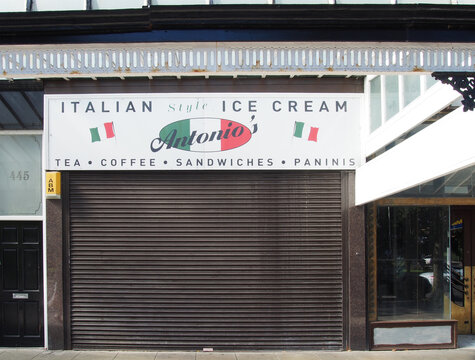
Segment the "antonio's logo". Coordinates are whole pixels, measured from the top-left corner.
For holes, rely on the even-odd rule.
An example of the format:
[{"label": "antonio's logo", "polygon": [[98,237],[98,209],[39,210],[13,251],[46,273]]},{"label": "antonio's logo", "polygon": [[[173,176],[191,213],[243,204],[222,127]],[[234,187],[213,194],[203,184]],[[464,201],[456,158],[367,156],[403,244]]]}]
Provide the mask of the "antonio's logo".
[{"label": "antonio's logo", "polygon": [[215,118],[194,118],[176,121],[162,128],[158,137],[153,139],[150,146],[152,152],[157,152],[163,149],[168,149],[173,148],[187,151],[198,152],[215,152],[224,151],[236,148],[246,144],[257,130],[257,124],[254,124],[252,133],[248,127],[240,123],[230,120]]}]

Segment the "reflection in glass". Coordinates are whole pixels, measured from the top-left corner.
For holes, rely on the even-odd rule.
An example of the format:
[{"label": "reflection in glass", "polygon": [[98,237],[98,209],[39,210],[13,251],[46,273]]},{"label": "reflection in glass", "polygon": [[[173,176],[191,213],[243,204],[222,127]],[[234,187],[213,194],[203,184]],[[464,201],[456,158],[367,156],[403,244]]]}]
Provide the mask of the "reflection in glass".
[{"label": "reflection in glass", "polygon": [[420,86],[420,77],[418,76],[411,75],[408,75],[404,76],[404,88],[403,86],[404,94],[404,106],[406,106],[418,97],[419,97],[421,93]]},{"label": "reflection in glass", "polygon": [[386,89],[385,87],[386,95],[386,120],[390,118],[399,112],[399,90],[398,75],[387,75],[386,78]]},{"label": "reflection in glass", "polygon": [[450,317],[448,304],[450,297],[448,252],[449,244],[448,232],[449,226],[449,207],[378,207],[377,256],[378,320],[405,319],[440,319]]},{"label": "reflection in glass", "polygon": [[453,303],[461,307],[465,306],[464,302],[465,298],[464,294],[465,290],[464,283],[464,245],[463,220],[460,216],[455,218],[451,219],[451,225],[450,229],[451,237],[451,298]]},{"label": "reflection in glass", "polygon": [[471,166],[425,183],[399,193],[393,196],[400,197],[461,197],[466,198],[475,197],[475,166]]},{"label": "reflection in glass", "polygon": [[381,113],[381,79],[379,76],[370,81],[370,132],[372,132],[381,126],[382,122]]},{"label": "reflection in glass", "polygon": [[0,135],[0,215],[42,215],[41,172],[41,135]]}]

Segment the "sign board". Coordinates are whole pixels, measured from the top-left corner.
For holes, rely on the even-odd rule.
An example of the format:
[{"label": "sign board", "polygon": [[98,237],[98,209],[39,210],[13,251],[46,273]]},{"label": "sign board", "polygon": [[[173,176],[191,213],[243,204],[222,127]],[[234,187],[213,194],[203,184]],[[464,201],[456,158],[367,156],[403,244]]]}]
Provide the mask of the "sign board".
[{"label": "sign board", "polygon": [[46,198],[49,199],[60,199],[61,197],[61,177],[59,172],[46,172]]},{"label": "sign board", "polygon": [[355,169],[361,162],[360,124],[362,107],[362,94],[280,93],[249,93],[181,94],[111,94],[45,95],[47,144],[47,170],[183,170],[206,169],[240,170],[251,169],[273,170],[278,169]]}]

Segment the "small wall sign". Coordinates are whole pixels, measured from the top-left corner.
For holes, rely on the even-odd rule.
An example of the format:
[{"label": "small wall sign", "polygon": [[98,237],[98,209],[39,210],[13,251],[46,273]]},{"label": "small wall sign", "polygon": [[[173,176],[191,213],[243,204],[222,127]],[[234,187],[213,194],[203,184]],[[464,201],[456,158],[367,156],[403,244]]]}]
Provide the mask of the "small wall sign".
[{"label": "small wall sign", "polygon": [[60,172],[46,172],[46,199],[61,199],[61,176]]}]

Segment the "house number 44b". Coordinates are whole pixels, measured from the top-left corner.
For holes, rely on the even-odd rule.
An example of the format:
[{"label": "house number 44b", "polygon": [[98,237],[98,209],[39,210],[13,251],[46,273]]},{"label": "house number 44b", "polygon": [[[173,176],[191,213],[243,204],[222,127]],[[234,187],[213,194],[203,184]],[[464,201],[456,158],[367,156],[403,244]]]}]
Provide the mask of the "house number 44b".
[{"label": "house number 44b", "polygon": [[21,170],[19,171],[11,171],[9,178],[10,179],[13,181],[28,181],[30,178],[29,171],[27,170]]}]

